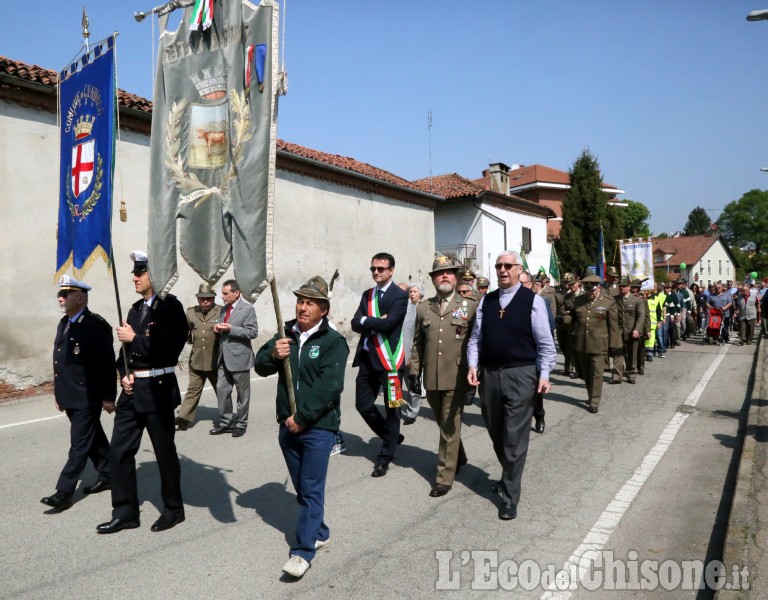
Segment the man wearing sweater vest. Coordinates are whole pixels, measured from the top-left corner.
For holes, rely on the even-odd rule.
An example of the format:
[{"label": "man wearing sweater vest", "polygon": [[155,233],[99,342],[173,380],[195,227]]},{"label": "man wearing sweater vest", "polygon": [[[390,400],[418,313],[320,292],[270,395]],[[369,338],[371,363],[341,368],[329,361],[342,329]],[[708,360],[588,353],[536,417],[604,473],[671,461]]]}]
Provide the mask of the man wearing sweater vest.
[{"label": "man wearing sweater vest", "polygon": [[502,474],[497,489],[503,501],[498,514],[501,520],[510,520],[516,518],[521,489],[521,481],[528,448],[535,395],[550,391],[549,375],[555,364],[556,352],[551,332],[544,298],[521,286],[519,280],[522,267],[520,255],[512,251],[504,251],[497,259],[495,264],[499,289],[486,295],[480,302],[468,347],[469,385],[480,385],[482,413],[497,457],[502,467]]}]

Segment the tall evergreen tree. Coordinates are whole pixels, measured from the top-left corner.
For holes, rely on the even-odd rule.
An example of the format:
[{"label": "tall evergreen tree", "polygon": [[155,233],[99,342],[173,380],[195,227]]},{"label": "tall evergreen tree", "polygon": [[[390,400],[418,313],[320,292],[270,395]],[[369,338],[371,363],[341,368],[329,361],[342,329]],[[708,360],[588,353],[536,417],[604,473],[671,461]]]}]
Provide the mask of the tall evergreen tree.
[{"label": "tall evergreen tree", "polygon": [[702,235],[710,233],[711,220],[707,212],[704,208],[698,206],[689,213],[687,222],[683,231],[684,235]]},{"label": "tall evergreen tree", "polygon": [[649,237],[651,233],[647,222],[650,216],[650,211],[645,205],[639,202],[628,199],[622,201],[628,205],[619,209],[622,219],[624,227],[624,232],[621,239]]},{"label": "tall evergreen tree", "polygon": [[[566,270],[581,274],[586,266],[595,263],[601,224],[603,227],[616,228],[615,217],[608,222],[606,211],[606,195],[601,191],[602,181],[597,158],[586,148],[569,171],[570,179],[570,187],[563,202],[563,223],[556,247],[561,263]],[[605,231],[606,247],[606,257],[610,262],[612,255],[612,247],[615,237],[610,237]]]}]

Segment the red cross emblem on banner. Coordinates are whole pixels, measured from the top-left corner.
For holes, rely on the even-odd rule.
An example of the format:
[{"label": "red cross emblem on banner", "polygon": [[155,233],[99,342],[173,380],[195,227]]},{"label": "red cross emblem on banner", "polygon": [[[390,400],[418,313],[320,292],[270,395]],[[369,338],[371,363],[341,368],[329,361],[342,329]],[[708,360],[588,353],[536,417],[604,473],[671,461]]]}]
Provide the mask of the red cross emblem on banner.
[{"label": "red cross emblem on banner", "polygon": [[75,145],[72,149],[72,168],[71,173],[74,196],[77,197],[88,188],[93,178],[94,164],[94,140]]}]

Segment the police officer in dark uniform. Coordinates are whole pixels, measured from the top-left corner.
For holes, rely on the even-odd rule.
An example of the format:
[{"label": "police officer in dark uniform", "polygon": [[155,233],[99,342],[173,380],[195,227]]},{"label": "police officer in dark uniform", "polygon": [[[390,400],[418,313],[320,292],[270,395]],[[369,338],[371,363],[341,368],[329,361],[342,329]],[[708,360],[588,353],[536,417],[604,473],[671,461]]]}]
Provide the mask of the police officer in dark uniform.
[{"label": "police officer in dark uniform", "polygon": [[102,409],[112,412],[117,388],[112,331],[107,322],[100,316],[90,311],[87,306],[90,286],[65,274],[60,280],[58,302],[65,315],[60,321],[56,335],[53,356],[55,402],[57,410],[65,411],[70,423],[70,448],[68,458],[56,485],[56,493],[40,500],[44,504],[60,511],[69,508],[80,476],[90,458],[97,472],[97,483],[83,488],[85,495],[110,489],[109,444],[100,421]]},{"label": "police officer in dark uniform", "polygon": [[[135,460],[144,430],[148,431],[156,455],[161,481],[161,495],[164,507],[160,517],[152,526],[152,531],[163,531],[180,523],[185,519],[180,482],[180,465],[174,441],[175,427],[174,409],[182,402],[174,370],[187,339],[188,327],[183,307],[176,297],[169,294],[163,299],[156,295],[149,276],[147,254],[136,250],[130,256],[134,262],[133,279],[135,290],[143,298],[133,304],[123,325],[117,329],[118,338],[123,344],[118,364],[123,390],[118,400],[110,453],[112,472],[112,520],[97,526],[97,533],[107,534],[140,526]],[[123,352],[127,358],[129,368],[126,373]]]}]

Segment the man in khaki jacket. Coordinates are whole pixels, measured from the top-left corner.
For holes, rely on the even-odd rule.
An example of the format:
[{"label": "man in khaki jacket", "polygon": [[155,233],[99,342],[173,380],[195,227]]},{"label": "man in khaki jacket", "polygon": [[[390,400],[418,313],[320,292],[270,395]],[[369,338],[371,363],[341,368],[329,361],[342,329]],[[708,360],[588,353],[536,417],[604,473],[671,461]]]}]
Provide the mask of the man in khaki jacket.
[{"label": "man in khaki jacket", "polygon": [[615,356],[621,345],[621,338],[618,322],[618,313],[616,302],[608,296],[600,286],[600,278],[590,272],[581,279],[585,293],[576,299],[574,307],[574,353],[588,392],[588,409],[590,413],[597,413],[602,393],[603,375],[606,359],[609,355]]},{"label": "man in khaki jacket", "polygon": [[619,281],[619,295],[614,298],[618,307],[619,327],[622,338],[622,347],[619,351],[614,361],[613,375],[611,380],[611,384],[621,384],[625,374],[628,383],[635,384],[635,380],[638,373],[638,349],[644,342],[644,338],[646,314],[646,304],[644,298],[636,296],[631,293],[631,282],[629,277],[625,275]]},{"label": "man in khaki jacket", "polygon": [[445,495],[451,489],[456,472],[468,461],[461,441],[461,420],[468,389],[466,348],[474,323],[475,312],[478,304],[473,298],[463,297],[456,292],[458,267],[445,256],[435,258],[430,276],[438,294],[417,306],[415,332],[410,363],[410,377],[411,389],[419,389],[419,376],[423,371],[423,380],[427,393],[427,400],[435,414],[440,431],[437,477],[429,496],[436,497]]},{"label": "man in khaki jacket", "polygon": [[196,295],[198,306],[189,307],[186,311],[186,317],[189,328],[188,343],[192,344],[192,349],[188,360],[189,378],[188,389],[179,410],[176,420],[176,426],[179,431],[186,431],[191,424],[195,421],[196,409],[199,403],[206,381],[210,382],[215,396],[217,387],[217,371],[216,360],[218,356],[218,336],[214,332],[213,328],[219,321],[221,307],[215,304],[215,292],[211,285],[205,282],[199,285],[199,291]]}]

